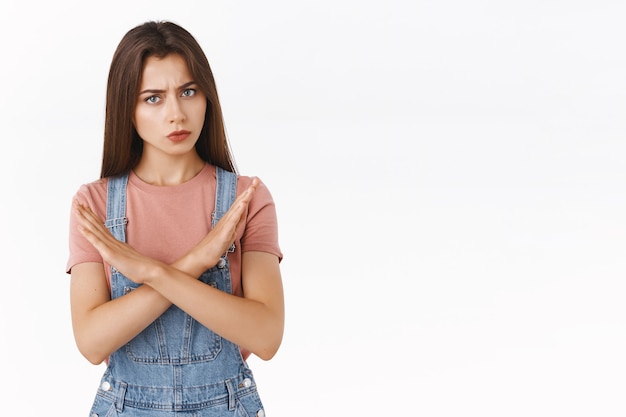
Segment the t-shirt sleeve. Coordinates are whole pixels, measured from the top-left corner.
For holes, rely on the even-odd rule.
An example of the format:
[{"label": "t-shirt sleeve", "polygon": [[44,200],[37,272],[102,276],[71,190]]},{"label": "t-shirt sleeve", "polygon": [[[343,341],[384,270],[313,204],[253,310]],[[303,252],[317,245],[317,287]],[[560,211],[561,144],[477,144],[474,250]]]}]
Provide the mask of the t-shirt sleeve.
[{"label": "t-shirt sleeve", "polygon": [[[70,274],[72,267],[80,263],[87,262],[98,262],[102,264],[103,260],[98,251],[83,236],[78,229],[76,215],[72,209],[70,213],[69,226],[69,257],[66,266],[66,273]],[[85,204],[91,208],[101,220],[105,218],[106,198],[106,180],[99,180],[92,183],[82,185],[74,196],[80,203]]]},{"label": "t-shirt sleeve", "polygon": [[[248,207],[248,213],[245,230],[242,237],[241,242],[242,252],[251,251],[258,251],[267,252],[276,255],[280,261],[283,257],[279,244],[278,233],[278,224],[275,204],[272,196],[266,185],[261,181]],[[248,177],[240,177],[239,185],[238,187],[240,192],[246,189],[251,182],[252,179]]]}]

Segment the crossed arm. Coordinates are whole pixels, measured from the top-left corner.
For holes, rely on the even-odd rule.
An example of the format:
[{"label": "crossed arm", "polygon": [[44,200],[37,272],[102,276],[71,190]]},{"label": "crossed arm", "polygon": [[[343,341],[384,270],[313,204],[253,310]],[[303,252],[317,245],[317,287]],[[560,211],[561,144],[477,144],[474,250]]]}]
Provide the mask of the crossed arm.
[{"label": "crossed arm", "polygon": [[[99,252],[105,261],[114,266],[128,278],[142,285],[125,296],[111,300],[102,263],[88,262],[76,265],[72,268],[70,294],[73,329],[77,345],[82,354],[92,363],[99,364],[115,351],[133,338],[163,313],[171,304],[175,304],[205,326],[236,344],[247,349],[264,360],[272,359],[282,340],[284,324],[284,306],[282,282],[277,256],[263,252],[243,252],[242,257],[242,281],[244,298],[225,293],[201,282],[196,278],[203,272],[214,265],[235,239],[237,229],[245,223],[247,208],[259,181],[255,179],[249,188],[241,194],[216,226],[203,240],[180,259],[169,265],[141,254],[128,245],[114,238],[90,208],[75,201],[73,205],[81,233]],[[204,308],[208,303],[212,309]]]}]

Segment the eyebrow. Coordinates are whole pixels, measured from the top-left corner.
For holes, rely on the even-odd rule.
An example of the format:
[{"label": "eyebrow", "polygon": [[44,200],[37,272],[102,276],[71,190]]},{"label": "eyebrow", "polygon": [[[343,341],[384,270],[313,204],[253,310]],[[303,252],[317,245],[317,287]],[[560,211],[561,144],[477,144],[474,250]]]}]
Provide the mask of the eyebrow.
[{"label": "eyebrow", "polygon": [[[165,92],[165,90],[153,89],[145,89],[147,90],[140,91],[138,95],[142,95],[148,93],[152,94],[163,93]],[[196,82],[194,81],[190,81],[178,87],[178,90],[182,90],[185,89],[190,86],[196,84]]]}]

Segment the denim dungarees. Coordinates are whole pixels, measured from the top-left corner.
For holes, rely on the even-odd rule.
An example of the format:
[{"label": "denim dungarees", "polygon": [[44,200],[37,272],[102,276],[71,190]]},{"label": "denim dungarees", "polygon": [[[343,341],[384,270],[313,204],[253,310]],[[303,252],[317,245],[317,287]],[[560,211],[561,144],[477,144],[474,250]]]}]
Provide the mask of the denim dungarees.
[{"label": "denim dungarees", "polygon": [[[186,416],[193,417],[215,417],[220,416],[263,417],[264,413],[251,370],[242,358],[239,347],[202,325],[173,304],[169,309],[133,339],[111,355],[91,410],[90,417],[146,417]],[[109,179],[108,185],[106,226],[118,240],[125,241],[126,217],[126,189],[128,175]],[[237,175],[216,167],[217,180],[216,203],[212,220],[213,228],[236,198]],[[225,254],[216,266],[205,271],[199,279],[205,283],[228,293],[232,293],[229,261]],[[123,296],[139,286],[111,267],[111,299]]]}]

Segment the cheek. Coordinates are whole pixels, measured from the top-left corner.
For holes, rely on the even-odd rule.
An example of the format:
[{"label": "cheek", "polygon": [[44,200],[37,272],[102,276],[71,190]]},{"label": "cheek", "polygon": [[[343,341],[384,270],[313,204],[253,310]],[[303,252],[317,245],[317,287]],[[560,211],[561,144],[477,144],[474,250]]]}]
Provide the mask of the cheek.
[{"label": "cheek", "polygon": [[200,119],[202,124],[204,124],[205,114],[206,116],[206,112],[207,106],[205,101],[204,104],[199,106],[198,105],[197,116]]},{"label": "cheek", "polygon": [[136,110],[133,116],[133,122],[135,129],[139,132],[143,131],[152,125],[149,115],[146,111]]}]

